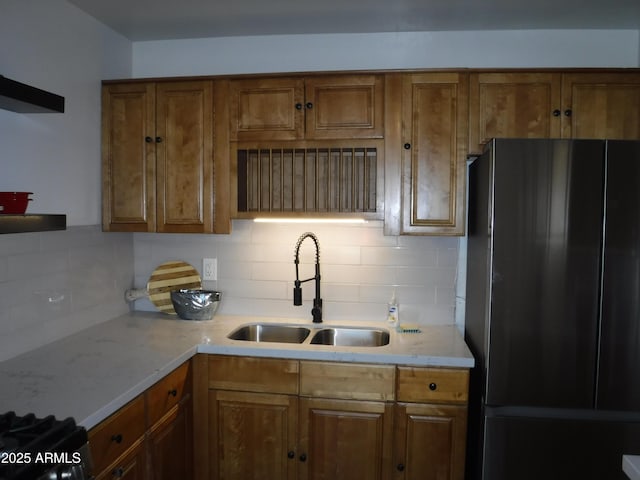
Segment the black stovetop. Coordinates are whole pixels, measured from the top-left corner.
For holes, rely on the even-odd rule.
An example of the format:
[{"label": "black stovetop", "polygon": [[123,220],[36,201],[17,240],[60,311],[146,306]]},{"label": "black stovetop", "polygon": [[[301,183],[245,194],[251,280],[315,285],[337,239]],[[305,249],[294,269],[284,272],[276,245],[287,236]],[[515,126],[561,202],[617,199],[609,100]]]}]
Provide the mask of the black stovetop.
[{"label": "black stovetop", "polygon": [[73,418],[59,420],[52,416],[39,418],[32,414],[20,416],[11,411],[0,415],[0,480],[32,480],[56,465],[62,463],[73,463],[80,459],[73,454],[87,443],[87,434],[85,428],[77,426]]}]

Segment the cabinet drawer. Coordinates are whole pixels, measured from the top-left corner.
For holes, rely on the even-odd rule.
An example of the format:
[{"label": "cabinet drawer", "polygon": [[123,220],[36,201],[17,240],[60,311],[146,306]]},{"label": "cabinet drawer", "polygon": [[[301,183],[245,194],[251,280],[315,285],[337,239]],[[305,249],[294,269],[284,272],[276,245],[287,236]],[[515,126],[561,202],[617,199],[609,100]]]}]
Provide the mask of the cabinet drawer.
[{"label": "cabinet drawer", "polygon": [[190,378],[191,374],[190,361],[183,364],[154,385],[146,392],[147,398],[147,411],[148,419],[147,424],[150,426],[154,425],[160,419],[186,396],[190,395],[190,389],[191,385]]},{"label": "cabinet drawer", "polygon": [[458,369],[430,368],[398,367],[398,381],[397,400],[403,402],[429,402],[466,403],[468,398],[468,388],[469,374],[468,370]]},{"label": "cabinet drawer", "polygon": [[95,472],[101,472],[113,462],[138,440],[145,433],[145,408],[144,397],[140,395],[111,416],[89,431],[88,435],[90,448]]},{"label": "cabinet drawer", "polygon": [[299,364],[297,360],[232,356],[217,356],[211,355],[209,361],[209,388],[213,389],[292,394],[298,394],[298,380]]},{"label": "cabinet drawer", "polygon": [[329,398],[390,401],[394,400],[395,367],[386,365],[368,365],[344,363],[314,362],[303,361],[300,365],[300,395]]}]

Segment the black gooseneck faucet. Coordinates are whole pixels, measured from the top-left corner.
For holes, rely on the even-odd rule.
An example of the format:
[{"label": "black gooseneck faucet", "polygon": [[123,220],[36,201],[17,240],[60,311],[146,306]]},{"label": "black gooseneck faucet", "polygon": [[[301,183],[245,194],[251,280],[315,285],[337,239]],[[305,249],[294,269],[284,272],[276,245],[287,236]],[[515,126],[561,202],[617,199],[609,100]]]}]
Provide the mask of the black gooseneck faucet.
[{"label": "black gooseneck faucet", "polygon": [[[302,291],[301,284],[315,279],[315,297],[313,301],[313,307],[311,311],[314,323],[322,323],[322,300],[320,297],[320,265],[319,260],[320,254],[319,241],[315,234],[310,232],[306,232],[299,237],[295,247],[295,257],[294,261],[296,270],[296,279],[294,284],[293,299],[294,306],[302,306]],[[304,280],[299,280],[299,252],[301,244],[307,238],[311,238],[315,244],[316,252],[315,276]]]}]

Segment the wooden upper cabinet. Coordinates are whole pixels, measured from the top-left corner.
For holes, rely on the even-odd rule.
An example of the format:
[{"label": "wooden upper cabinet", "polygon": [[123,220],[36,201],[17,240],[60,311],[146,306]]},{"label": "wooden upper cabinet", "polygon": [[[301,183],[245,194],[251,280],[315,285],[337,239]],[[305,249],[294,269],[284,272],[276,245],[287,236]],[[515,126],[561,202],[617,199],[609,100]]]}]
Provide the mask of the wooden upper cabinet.
[{"label": "wooden upper cabinet", "polygon": [[492,138],[564,138],[619,139],[635,140],[640,138],[640,73],[632,72],[514,72],[480,72],[470,74],[469,111],[470,124],[469,151],[474,154],[482,153],[484,144]]},{"label": "wooden upper cabinet", "polygon": [[485,143],[494,138],[551,138],[560,136],[562,118],[560,110],[561,74],[557,73],[521,72],[505,72],[501,73],[472,73],[470,77],[469,98],[469,153],[481,154]]},{"label": "wooden upper cabinet", "polygon": [[303,105],[304,99],[304,79],[295,77],[235,80],[231,82],[230,118],[231,122],[231,140],[294,140],[302,137],[304,129]]},{"label": "wooden upper cabinet", "polygon": [[[102,163],[103,179],[103,230],[108,231],[129,231],[215,233],[228,233],[230,226],[224,226],[225,214],[223,209],[228,203],[219,202],[218,208],[222,213],[218,228],[214,213],[214,163],[213,148],[214,134],[213,115],[214,105],[212,81],[146,82],[108,84],[103,87]],[[225,188],[228,194],[228,168],[216,168],[216,186],[227,184]],[[222,141],[228,137],[221,135]]]},{"label": "wooden upper cabinet", "polygon": [[420,74],[405,74],[402,81],[402,211],[401,234],[421,234],[460,235],[464,233],[464,222],[465,176],[468,128],[468,74],[452,72],[437,72]]},{"label": "wooden upper cabinet", "polygon": [[640,73],[565,73],[562,78],[562,110],[563,124],[562,133],[564,138],[594,138],[636,140],[640,139]]},{"label": "wooden upper cabinet", "polygon": [[231,82],[231,102],[230,112],[232,141],[258,141],[323,139],[383,138],[383,76],[368,74],[351,75],[323,75],[307,77],[281,77],[235,80]]},{"label": "wooden upper cabinet", "polygon": [[321,76],[307,78],[305,82],[305,113],[306,125],[305,134],[306,138],[316,139],[383,138],[384,88],[383,77],[379,75],[336,75],[334,76]]},{"label": "wooden upper cabinet", "polygon": [[213,110],[211,81],[202,82],[181,82],[161,83],[157,85],[156,153],[157,171],[157,232],[190,232],[203,233],[212,231],[213,211]]},{"label": "wooden upper cabinet", "polygon": [[155,85],[146,83],[106,85],[102,91],[102,192],[103,230],[108,231],[155,231],[155,145],[152,141],[155,137]]}]

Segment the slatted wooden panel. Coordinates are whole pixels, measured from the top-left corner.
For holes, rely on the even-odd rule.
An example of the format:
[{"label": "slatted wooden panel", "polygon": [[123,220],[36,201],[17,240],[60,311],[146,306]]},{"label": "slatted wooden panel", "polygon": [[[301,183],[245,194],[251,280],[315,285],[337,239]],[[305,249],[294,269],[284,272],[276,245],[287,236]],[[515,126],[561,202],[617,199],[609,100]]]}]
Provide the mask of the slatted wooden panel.
[{"label": "slatted wooden panel", "polygon": [[377,200],[377,175],[378,153],[375,147],[337,147],[335,148],[262,148],[238,150],[238,211],[243,212],[376,212]]}]

